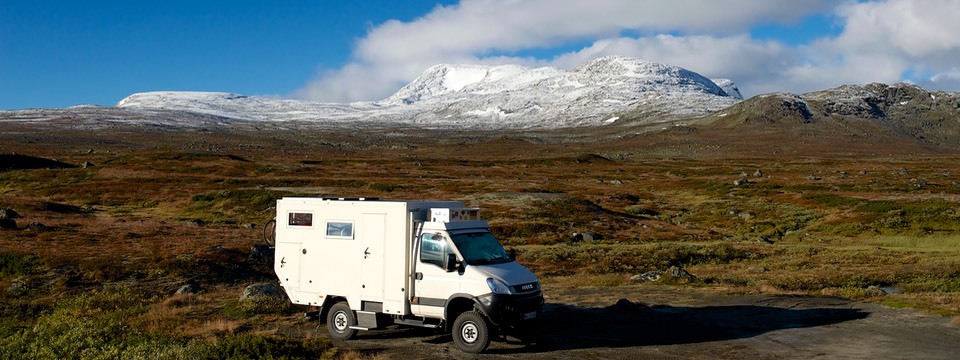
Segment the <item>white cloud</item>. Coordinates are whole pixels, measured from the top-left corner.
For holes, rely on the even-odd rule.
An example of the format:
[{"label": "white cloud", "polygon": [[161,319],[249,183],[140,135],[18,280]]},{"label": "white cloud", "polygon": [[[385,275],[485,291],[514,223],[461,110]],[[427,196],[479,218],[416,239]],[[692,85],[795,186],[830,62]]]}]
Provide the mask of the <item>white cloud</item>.
[{"label": "white cloud", "polygon": [[[960,33],[960,23],[953,19],[960,11],[960,0],[886,0],[878,1],[845,3],[836,9],[835,13],[843,22],[843,32],[836,37],[823,39],[801,47],[803,65],[788,70],[781,79],[772,79],[784,90],[796,92],[812,91],[847,84],[859,84],[873,82],[893,83],[907,81],[942,89],[952,89],[947,85],[957,83],[949,80],[956,71],[956,59],[960,58],[960,39],[953,34]],[[960,89],[954,85],[953,90]]]},{"label": "white cloud", "polygon": [[[549,65],[569,69],[596,57],[609,54],[625,55],[684,67],[710,77],[725,77],[736,81],[746,96],[775,91],[805,92],[851,83],[911,81],[950,86],[959,82],[956,61],[960,56],[960,22],[950,18],[960,12],[960,0],[796,1],[731,0],[723,1],[678,0],[667,2],[624,0],[465,0],[457,5],[437,8],[412,22],[389,21],[372,28],[366,37],[358,40],[349,65],[326,71],[298,92],[299,97],[328,101],[378,100],[390,95],[431,66],[439,63],[522,64],[533,66]],[[831,12],[843,23],[843,32],[836,37],[820,39],[809,44],[788,46],[781,42],[752,39],[746,32],[757,24],[792,23],[810,15]],[[512,56],[532,50],[560,48],[572,43],[587,43],[586,47],[545,59]],[[903,79],[905,72],[921,78]]]},{"label": "white cloud", "polygon": [[838,13],[847,19],[844,33],[836,39],[836,46],[862,53],[872,53],[880,55],[898,55],[915,60],[923,60],[940,55],[945,52],[955,52],[960,46],[960,23],[956,18],[960,11],[960,0],[941,0],[937,1],[923,0],[890,0],[879,2],[853,3],[839,7]]},{"label": "white cloud", "polygon": [[534,0],[528,1],[466,0],[455,6],[438,8],[429,14],[411,23],[391,21],[377,27],[358,44],[356,55],[361,61],[376,62],[421,58],[425,55],[477,54],[492,50],[509,51],[551,46],[574,40],[596,39],[614,37],[626,30],[649,32],[702,32],[716,34],[741,33],[757,22],[787,22],[794,21],[814,11],[823,10],[830,1],[769,1],[743,0],[716,2],[706,2],[698,0],[676,0],[669,2],[622,0]]}]

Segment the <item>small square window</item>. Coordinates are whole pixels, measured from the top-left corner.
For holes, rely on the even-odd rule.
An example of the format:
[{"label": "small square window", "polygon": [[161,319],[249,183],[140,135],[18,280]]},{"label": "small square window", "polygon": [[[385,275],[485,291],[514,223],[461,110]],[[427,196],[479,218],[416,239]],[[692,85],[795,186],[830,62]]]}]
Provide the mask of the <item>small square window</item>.
[{"label": "small square window", "polygon": [[308,226],[306,227],[312,226],[312,213],[302,213],[290,212],[289,217],[288,225],[293,226]]},{"label": "small square window", "polygon": [[353,239],[353,222],[335,221],[327,221],[326,233],[327,237],[340,238]]}]

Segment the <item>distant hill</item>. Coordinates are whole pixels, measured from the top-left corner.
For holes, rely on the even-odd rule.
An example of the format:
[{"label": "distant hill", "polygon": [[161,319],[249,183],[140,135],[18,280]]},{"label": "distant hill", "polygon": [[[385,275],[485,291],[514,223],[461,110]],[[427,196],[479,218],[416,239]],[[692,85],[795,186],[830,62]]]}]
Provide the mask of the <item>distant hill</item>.
[{"label": "distant hill", "polygon": [[960,148],[960,93],[952,92],[929,91],[911,84],[900,84],[890,85],[874,83],[866,85],[846,85],[826,90],[802,94],[775,93],[756,96],[693,122],[699,126],[738,129],[745,131],[781,131],[819,133],[865,138],[886,136],[953,148]]}]

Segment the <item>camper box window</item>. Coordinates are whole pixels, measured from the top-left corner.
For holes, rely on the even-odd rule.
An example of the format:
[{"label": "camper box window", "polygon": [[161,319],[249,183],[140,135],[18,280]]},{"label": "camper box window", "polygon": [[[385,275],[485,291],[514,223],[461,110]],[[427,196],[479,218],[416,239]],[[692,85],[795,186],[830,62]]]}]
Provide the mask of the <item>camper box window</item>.
[{"label": "camper box window", "polygon": [[326,224],[326,236],[330,238],[347,239],[353,239],[353,223],[344,221],[328,221]]},{"label": "camper box window", "polygon": [[288,225],[293,226],[308,226],[306,227],[312,226],[312,213],[304,213],[290,212],[289,215],[289,220]]}]

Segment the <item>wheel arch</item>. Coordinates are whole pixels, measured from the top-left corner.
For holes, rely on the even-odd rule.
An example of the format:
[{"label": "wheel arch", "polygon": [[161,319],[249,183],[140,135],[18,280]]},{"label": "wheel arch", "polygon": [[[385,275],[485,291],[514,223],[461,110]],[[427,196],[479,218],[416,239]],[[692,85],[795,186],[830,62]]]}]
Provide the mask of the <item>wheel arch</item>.
[{"label": "wheel arch", "polygon": [[468,294],[454,294],[447,300],[444,312],[444,317],[445,331],[450,331],[457,316],[466,311],[473,311],[475,310],[483,316],[489,319],[489,316],[481,309],[479,301],[476,297]]},{"label": "wheel arch", "polygon": [[320,305],[319,322],[322,323],[326,323],[326,319],[330,308],[335,304],[342,301],[349,303],[346,297],[334,295],[330,295],[326,296],[324,302]]}]

